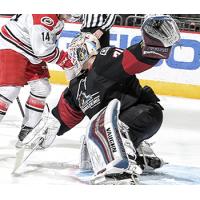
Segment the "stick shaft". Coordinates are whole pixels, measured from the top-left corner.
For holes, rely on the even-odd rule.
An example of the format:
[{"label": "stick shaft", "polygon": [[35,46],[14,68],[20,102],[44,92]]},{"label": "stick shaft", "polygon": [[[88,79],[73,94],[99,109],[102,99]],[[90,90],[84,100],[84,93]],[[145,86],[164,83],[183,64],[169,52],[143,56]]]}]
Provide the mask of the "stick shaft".
[{"label": "stick shaft", "polygon": [[25,116],[24,111],[22,107],[21,102],[18,96],[16,99],[21,112],[23,119],[24,117]]}]

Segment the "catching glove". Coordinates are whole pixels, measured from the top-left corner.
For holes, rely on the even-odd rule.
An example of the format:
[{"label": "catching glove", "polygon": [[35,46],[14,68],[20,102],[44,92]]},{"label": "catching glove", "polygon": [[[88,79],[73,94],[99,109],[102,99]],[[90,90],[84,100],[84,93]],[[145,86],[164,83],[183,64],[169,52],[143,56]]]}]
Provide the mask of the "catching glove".
[{"label": "catching glove", "polygon": [[147,16],[142,26],[141,27],[142,36],[143,40],[142,49],[143,56],[151,58],[166,59],[169,57],[170,52],[171,48],[176,42],[180,40],[180,33],[176,23],[169,15],[151,15]]}]

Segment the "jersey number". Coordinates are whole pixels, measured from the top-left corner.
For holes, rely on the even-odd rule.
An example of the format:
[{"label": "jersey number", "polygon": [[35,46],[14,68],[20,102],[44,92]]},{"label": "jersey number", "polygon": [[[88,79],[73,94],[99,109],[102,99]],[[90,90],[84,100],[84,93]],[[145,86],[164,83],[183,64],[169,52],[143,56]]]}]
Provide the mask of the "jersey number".
[{"label": "jersey number", "polygon": [[114,59],[115,58],[119,56],[123,51],[124,50],[116,48],[113,54]]},{"label": "jersey number", "polygon": [[42,32],[42,37],[43,41],[48,40],[49,42],[50,38],[49,32]]}]

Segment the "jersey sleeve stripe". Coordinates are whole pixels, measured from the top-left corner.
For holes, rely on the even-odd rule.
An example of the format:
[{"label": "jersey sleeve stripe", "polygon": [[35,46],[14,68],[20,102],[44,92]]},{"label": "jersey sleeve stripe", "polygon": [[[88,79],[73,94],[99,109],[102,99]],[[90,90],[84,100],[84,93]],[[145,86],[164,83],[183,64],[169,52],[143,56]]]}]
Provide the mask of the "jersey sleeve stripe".
[{"label": "jersey sleeve stripe", "polygon": [[72,128],[76,125],[84,118],[84,114],[80,111],[75,110],[64,97],[64,95],[63,93],[59,101],[58,106],[59,115],[61,119],[66,126],[70,128]]},{"label": "jersey sleeve stripe", "polygon": [[125,50],[123,54],[123,57],[122,62],[123,68],[126,73],[130,75],[133,75],[137,73],[140,73],[152,67],[153,65],[149,63],[149,64],[144,62],[137,59],[135,55],[133,55],[130,51],[126,50]]},{"label": "jersey sleeve stripe", "polygon": [[38,59],[39,58],[32,53],[28,51],[24,48],[16,43],[5,36],[1,33],[0,32],[0,36],[4,39],[18,48],[25,52],[29,55],[33,57]]},{"label": "jersey sleeve stripe", "polygon": [[14,37],[13,38],[24,46],[27,47],[31,52],[32,50],[32,48],[18,39],[9,29],[6,25],[4,26],[7,31],[8,33],[9,31],[10,36]]},{"label": "jersey sleeve stripe", "polygon": [[1,30],[0,36],[4,39],[10,43],[11,43],[18,48],[22,50],[28,54],[35,58],[39,58],[38,57],[34,55],[33,50],[18,39],[13,35],[10,34],[10,30],[9,32],[8,30],[4,25]]}]

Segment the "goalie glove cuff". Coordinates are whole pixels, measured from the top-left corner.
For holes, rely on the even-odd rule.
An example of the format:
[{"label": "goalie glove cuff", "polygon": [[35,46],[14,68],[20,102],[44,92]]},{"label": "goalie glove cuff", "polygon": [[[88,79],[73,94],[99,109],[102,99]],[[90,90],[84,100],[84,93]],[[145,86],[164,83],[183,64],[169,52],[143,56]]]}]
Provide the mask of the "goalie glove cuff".
[{"label": "goalie glove cuff", "polygon": [[169,57],[171,49],[171,47],[160,47],[156,46],[158,47],[154,46],[143,46],[142,49],[142,53],[144,57],[159,59],[167,59]]},{"label": "goalie glove cuff", "polygon": [[58,65],[64,69],[69,68],[71,68],[73,65],[72,61],[68,56],[68,52],[61,51],[59,58],[56,63]]}]

